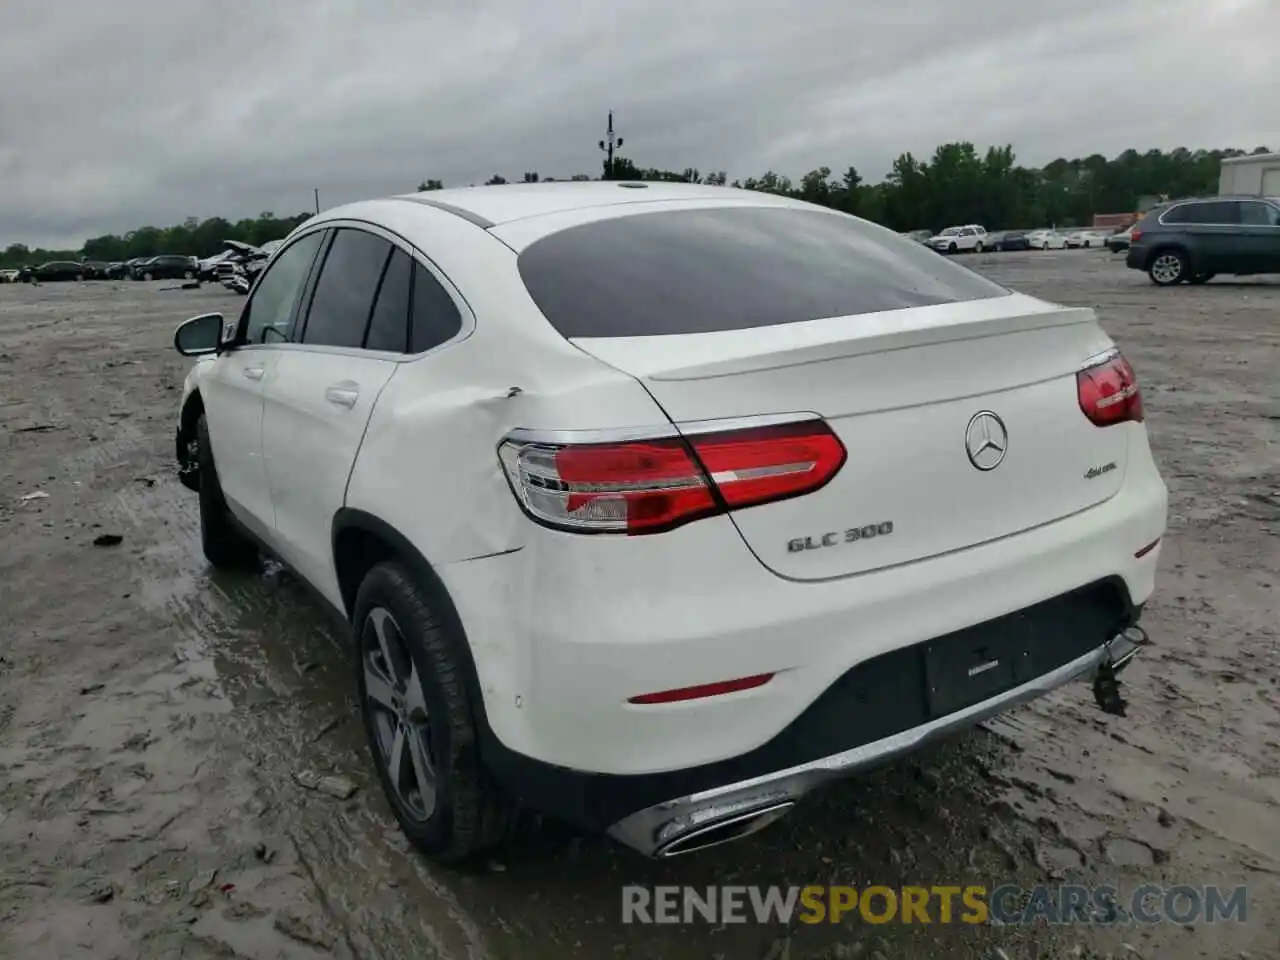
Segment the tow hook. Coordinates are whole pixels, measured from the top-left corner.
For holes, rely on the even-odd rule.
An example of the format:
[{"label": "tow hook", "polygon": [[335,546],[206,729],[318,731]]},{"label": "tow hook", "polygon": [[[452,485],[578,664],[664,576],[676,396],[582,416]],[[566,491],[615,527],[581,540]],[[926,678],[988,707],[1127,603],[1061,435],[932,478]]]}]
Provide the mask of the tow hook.
[{"label": "tow hook", "polygon": [[1096,703],[1104,713],[1121,717],[1126,716],[1127,701],[1121,696],[1121,684],[1117,676],[1131,661],[1141,647],[1150,643],[1149,639],[1143,630],[1135,624],[1107,643],[1107,657],[1099,666],[1093,682],[1093,691]]}]

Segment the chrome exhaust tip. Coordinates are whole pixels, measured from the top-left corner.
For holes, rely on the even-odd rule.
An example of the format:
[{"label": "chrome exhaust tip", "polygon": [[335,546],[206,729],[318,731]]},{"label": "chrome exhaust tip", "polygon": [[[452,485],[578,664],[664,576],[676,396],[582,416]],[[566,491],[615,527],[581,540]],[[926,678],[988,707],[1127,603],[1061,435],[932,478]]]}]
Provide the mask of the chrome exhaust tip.
[{"label": "chrome exhaust tip", "polygon": [[1149,645],[1151,642],[1144,629],[1136,624],[1127,628],[1107,643],[1108,660],[1111,671],[1117,673],[1132,662],[1142,647]]},{"label": "chrome exhaust tip", "polygon": [[764,808],[737,814],[714,821],[678,836],[657,849],[653,854],[654,858],[664,859],[703,850],[747,837],[761,830],[785,816],[796,803],[792,799],[772,804]]}]

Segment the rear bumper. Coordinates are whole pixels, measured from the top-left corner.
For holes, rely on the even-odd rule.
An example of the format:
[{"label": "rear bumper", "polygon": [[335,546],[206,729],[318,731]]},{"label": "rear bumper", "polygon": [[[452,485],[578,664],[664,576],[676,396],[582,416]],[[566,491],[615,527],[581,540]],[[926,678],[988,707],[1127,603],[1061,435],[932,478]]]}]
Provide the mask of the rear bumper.
[{"label": "rear bumper", "polygon": [[1127,248],[1125,263],[1127,268],[1146,271],[1147,267],[1146,261],[1147,257],[1145,248],[1131,245]]},{"label": "rear bumper", "polygon": [[896,758],[1034,699],[1074,680],[1094,676],[1105,666],[1116,672],[1128,665],[1142,644],[1142,633],[1132,629],[1038,677],[979,703],[889,736],[803,764],[667,800],[631,814],[608,827],[609,835],[647,856],[671,856],[710,844],[716,831],[734,831],[726,839],[744,834],[736,824],[767,823],[816,787]]},{"label": "rear bumper", "polygon": [[[486,764],[503,787],[528,805],[590,830],[605,832],[648,856],[671,856],[699,832],[766,811],[780,812],[821,783],[880,764],[1098,670],[1106,662],[1120,668],[1136,653],[1141,633],[1135,629],[1141,613],[1118,578],[1108,578],[1028,608],[860,663],[841,676],[781,732],[760,747],[730,759],[680,770],[632,775],[590,773],[541,762],[507,749],[487,730],[482,749]],[[964,664],[975,649],[1010,653],[1004,682],[989,684],[986,693],[956,697],[930,673],[931,659],[941,653],[946,662]],[[691,726],[683,736],[697,740],[699,730]]]},{"label": "rear bumper", "polygon": [[632,813],[607,828],[612,837],[647,856],[666,857],[715,842],[715,831],[731,831],[724,840],[743,835],[740,824],[767,823],[812,790],[830,780],[845,777],[909,753],[1006,710],[1035,699],[1074,680],[1094,676],[1105,665],[1118,672],[1135,656],[1143,639],[1140,631],[1130,629],[1060,666],[1007,691],[921,725],[802,764],[673,798]]}]

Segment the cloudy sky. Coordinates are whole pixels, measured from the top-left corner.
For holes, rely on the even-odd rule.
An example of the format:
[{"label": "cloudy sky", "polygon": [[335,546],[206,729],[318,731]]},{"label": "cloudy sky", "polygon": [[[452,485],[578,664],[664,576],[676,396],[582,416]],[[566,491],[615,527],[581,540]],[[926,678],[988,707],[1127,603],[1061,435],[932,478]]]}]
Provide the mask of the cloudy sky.
[{"label": "cloudy sky", "polygon": [[613,107],[628,156],[643,167],[726,169],[732,179],[773,169],[794,176],[823,163],[839,171],[851,163],[874,182],[905,149],[927,155],[939,141],[1012,142],[1023,163],[1149,147],[1280,146],[1280,0],[703,0],[690,4],[664,0],[292,0],[231,4],[205,0],[111,0],[99,3],[5,0],[0,15],[0,244],[78,245],[88,236],[212,215],[239,216],[307,210],[318,186],[323,206],[412,189],[427,176],[454,186],[536,170],[545,175],[598,174],[605,113]]}]

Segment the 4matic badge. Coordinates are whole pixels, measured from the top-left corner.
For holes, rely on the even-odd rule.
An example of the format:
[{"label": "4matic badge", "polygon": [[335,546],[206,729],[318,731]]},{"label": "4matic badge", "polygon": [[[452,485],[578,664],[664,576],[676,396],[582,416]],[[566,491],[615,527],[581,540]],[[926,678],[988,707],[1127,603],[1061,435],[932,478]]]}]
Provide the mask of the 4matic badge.
[{"label": "4matic badge", "polygon": [[893,521],[885,521],[840,531],[829,532],[819,535],[790,539],[787,546],[788,552],[794,553],[836,546],[893,534],[894,526]]}]

